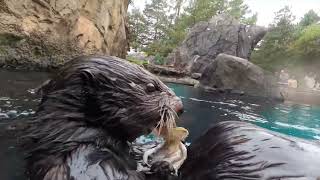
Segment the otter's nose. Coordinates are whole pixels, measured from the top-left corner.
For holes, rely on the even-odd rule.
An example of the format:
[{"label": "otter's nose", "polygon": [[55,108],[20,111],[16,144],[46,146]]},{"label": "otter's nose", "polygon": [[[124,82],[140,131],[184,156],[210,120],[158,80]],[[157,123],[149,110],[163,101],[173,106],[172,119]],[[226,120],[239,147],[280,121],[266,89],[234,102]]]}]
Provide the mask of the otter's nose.
[{"label": "otter's nose", "polygon": [[184,112],[183,105],[183,104],[180,98],[176,97],[176,102],[174,106],[174,108],[175,112],[179,115],[183,113]]}]

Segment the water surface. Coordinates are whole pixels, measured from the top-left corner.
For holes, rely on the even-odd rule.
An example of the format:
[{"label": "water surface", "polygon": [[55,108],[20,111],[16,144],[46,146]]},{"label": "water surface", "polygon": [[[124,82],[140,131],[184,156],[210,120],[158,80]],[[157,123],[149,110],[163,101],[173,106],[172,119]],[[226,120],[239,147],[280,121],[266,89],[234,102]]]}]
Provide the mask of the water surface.
[{"label": "water surface", "polygon": [[[206,131],[212,125],[217,122],[229,120],[246,121],[268,129],[289,135],[311,140],[320,140],[320,107],[318,106],[290,103],[279,103],[271,101],[267,99],[243,96],[217,93],[209,93],[187,86],[172,84],[168,84],[182,99],[184,104],[185,112],[181,117],[179,124],[189,129],[190,133],[188,141],[192,142],[196,138]],[[8,133],[5,129],[12,121],[24,121],[27,117],[32,115],[36,110],[36,106],[39,102],[39,98],[34,93],[34,89],[48,78],[48,74],[40,72],[12,72],[0,70],[0,180],[20,180],[24,179],[22,166],[23,164],[22,155],[16,148],[16,136],[13,132]]]},{"label": "water surface", "polygon": [[175,84],[167,84],[182,98],[186,112],[181,117],[180,124],[188,128],[191,133],[189,140],[191,141],[206,131],[206,129],[215,123],[221,121],[233,120],[250,122],[264,128],[292,136],[312,140],[320,140],[320,106],[302,104],[298,104],[290,102],[279,103],[265,98],[243,96],[218,93],[208,93],[192,87]]},{"label": "water surface", "polygon": [[16,146],[17,140],[15,132],[5,130],[10,123],[14,121],[23,121],[27,117],[35,113],[36,106],[39,102],[39,98],[33,93],[33,89],[43,82],[48,78],[47,73],[35,72],[14,72],[10,71],[0,70],[0,180],[21,180],[25,179],[23,175],[23,160],[21,152],[19,152]]}]

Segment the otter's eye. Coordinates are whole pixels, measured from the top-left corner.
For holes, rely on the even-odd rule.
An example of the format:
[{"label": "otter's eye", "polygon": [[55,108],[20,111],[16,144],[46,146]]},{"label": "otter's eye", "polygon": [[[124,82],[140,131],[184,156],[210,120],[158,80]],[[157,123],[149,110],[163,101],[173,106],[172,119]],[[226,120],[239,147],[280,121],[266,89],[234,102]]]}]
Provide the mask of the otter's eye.
[{"label": "otter's eye", "polygon": [[148,92],[154,92],[156,89],[154,85],[155,84],[149,83],[148,83],[146,87]]}]

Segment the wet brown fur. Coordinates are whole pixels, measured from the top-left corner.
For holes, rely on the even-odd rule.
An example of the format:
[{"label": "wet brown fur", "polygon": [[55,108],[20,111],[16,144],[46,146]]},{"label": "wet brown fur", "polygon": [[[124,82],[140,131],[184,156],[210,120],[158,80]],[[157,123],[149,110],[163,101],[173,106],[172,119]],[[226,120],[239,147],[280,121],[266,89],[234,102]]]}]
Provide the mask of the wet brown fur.
[{"label": "wet brown fur", "polygon": [[[174,93],[156,77],[142,68],[119,58],[111,57],[100,57],[89,56],[77,58],[66,64],[56,76],[46,83],[41,89],[43,96],[35,117],[29,122],[29,127],[23,136],[24,148],[27,152],[27,173],[30,178],[35,180],[42,179],[69,180],[78,178],[70,176],[72,170],[70,166],[70,157],[75,153],[86,154],[89,165],[96,164],[98,168],[104,170],[110,168],[113,172],[105,172],[104,175],[108,178],[131,179],[143,179],[143,176],[135,171],[135,164],[129,156],[127,141],[131,141],[141,135],[148,133],[157,125],[162,125],[170,118],[175,117],[174,107],[175,103],[181,103]],[[147,85],[151,83],[155,88],[151,91],[147,89]],[[78,151],[84,148],[82,152]]]}]

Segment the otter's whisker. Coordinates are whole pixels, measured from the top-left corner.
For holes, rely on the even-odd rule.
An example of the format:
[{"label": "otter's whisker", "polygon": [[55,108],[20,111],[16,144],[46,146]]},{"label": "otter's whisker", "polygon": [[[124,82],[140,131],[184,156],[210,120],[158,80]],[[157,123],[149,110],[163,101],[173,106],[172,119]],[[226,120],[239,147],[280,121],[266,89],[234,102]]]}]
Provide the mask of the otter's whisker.
[{"label": "otter's whisker", "polygon": [[160,112],[161,118],[156,127],[158,130],[158,135],[160,135],[162,128],[163,128],[164,122],[165,111],[162,111]]}]

